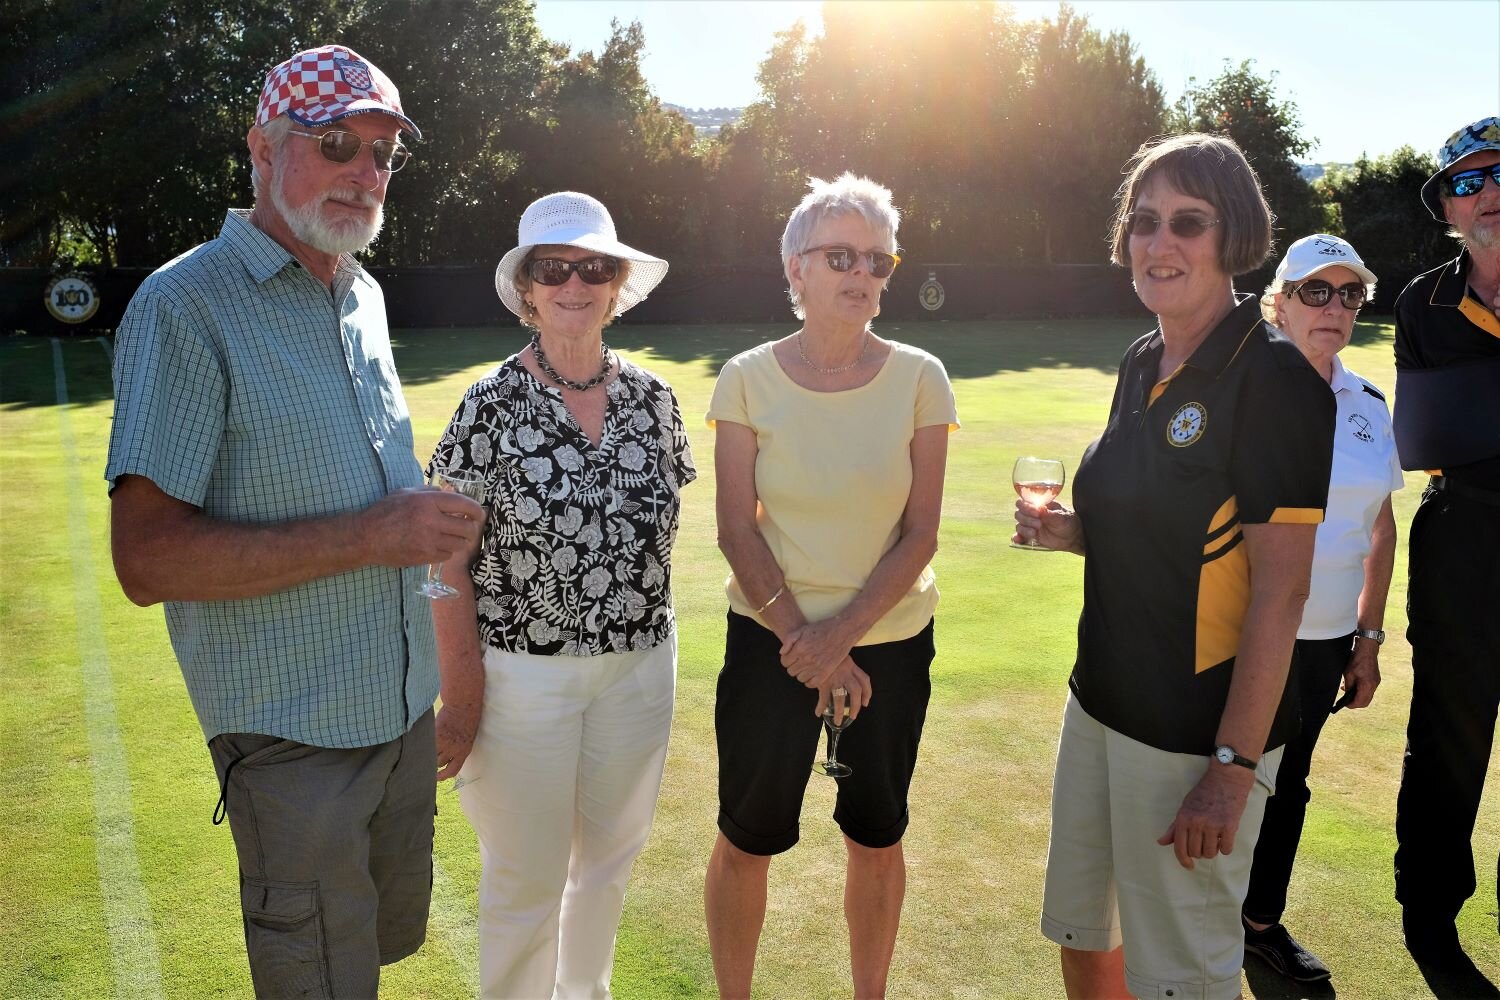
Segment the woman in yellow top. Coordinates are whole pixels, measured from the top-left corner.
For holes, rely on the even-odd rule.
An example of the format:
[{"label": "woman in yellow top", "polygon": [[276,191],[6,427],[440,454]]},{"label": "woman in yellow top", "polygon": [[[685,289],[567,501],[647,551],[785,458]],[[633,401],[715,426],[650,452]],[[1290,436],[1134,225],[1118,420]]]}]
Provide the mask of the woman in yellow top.
[{"label": "woman in yellow top", "polygon": [[936,550],[949,431],[958,426],[951,386],[939,360],[920,350],[875,336],[870,326],[896,263],[898,213],[886,188],[848,173],[833,182],[815,180],[782,234],[782,259],[800,331],[730,359],[719,376],[707,418],[716,431],[717,520],[720,546],[730,564],[728,629],[715,713],[719,762],[720,832],[710,861],[705,892],[708,931],[718,987],[724,998],[748,997],[765,906],[770,858],[793,847],[825,703],[847,693],[854,724],[844,736],[838,754],[853,771],[840,779],[835,815],[849,851],[844,898],[856,996],[883,996],[904,896],[905,872],[901,841],[908,820],[906,799],[930,692],[936,588],[929,563]]}]

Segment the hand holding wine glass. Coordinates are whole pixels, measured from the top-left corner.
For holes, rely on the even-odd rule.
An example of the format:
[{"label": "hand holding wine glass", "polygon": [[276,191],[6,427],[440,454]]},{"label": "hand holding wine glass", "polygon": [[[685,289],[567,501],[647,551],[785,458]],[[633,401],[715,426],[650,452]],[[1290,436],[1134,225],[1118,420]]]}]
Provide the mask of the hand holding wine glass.
[{"label": "hand holding wine glass", "polygon": [[[434,470],[429,478],[429,484],[434,488],[458,493],[481,504],[484,499],[484,485],[482,475],[476,471],[456,469]],[[435,563],[428,566],[427,577],[418,587],[417,594],[433,599],[439,599],[457,596],[458,591],[441,580],[442,563]]]},{"label": "hand holding wine glass", "polygon": [[816,762],[813,766],[816,772],[835,778],[849,776],[852,772],[851,768],[836,759],[838,741],[842,731],[852,723],[850,698],[847,689],[837,686],[831,690],[822,715],[822,721],[829,734],[827,755],[826,759]]},{"label": "hand holding wine glass", "polygon": [[[1065,471],[1062,461],[1025,456],[1018,459],[1014,465],[1012,479],[1014,488],[1023,503],[1039,510],[1045,508],[1054,501],[1061,491],[1065,482]],[[1035,551],[1052,551],[1034,538],[1029,541],[1011,542],[1012,547]]]}]

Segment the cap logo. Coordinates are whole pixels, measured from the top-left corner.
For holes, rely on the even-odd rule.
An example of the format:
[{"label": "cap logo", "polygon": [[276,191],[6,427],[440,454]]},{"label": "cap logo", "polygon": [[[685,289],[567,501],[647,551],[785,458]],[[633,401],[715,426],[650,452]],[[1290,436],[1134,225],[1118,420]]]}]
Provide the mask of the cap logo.
[{"label": "cap logo", "polygon": [[354,88],[367,91],[372,88],[372,79],[369,71],[365,64],[357,60],[335,57],[334,64],[337,72],[344,81]]},{"label": "cap logo", "polygon": [[1333,241],[1321,239],[1316,239],[1313,244],[1318,248],[1318,252],[1323,255],[1346,257],[1347,254],[1340,244]]}]

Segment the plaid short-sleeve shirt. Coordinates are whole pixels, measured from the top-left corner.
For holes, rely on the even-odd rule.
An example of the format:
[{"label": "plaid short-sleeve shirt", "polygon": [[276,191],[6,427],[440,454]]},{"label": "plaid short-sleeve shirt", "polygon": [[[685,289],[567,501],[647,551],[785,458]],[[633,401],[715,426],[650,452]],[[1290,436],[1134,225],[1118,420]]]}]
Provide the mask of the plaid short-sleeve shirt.
[{"label": "plaid short-sleeve shirt", "polygon": [[[112,486],[121,475],[142,475],[170,495],[226,521],[269,523],[361,510],[394,489],[422,485],[409,418],[392,358],[380,287],[348,256],[340,260],[332,293],[276,242],[250,224],[246,213],[231,211],[219,236],[160,268],[143,283],[129,305],[116,336],[114,421],[105,476]],[[166,603],[169,634],[207,740],[223,732],[255,732],[327,747],[369,746],[396,738],[433,705],[439,687],[431,613],[427,600],[414,594],[422,568],[395,569],[371,566],[251,599]]]}]

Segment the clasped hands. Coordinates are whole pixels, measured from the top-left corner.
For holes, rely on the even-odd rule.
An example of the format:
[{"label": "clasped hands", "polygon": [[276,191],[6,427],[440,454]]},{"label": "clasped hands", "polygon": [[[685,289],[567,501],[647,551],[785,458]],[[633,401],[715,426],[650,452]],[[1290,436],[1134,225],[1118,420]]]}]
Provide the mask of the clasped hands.
[{"label": "clasped hands", "polygon": [[848,655],[858,636],[851,636],[837,616],[824,621],[807,623],[788,632],[780,649],[781,662],[789,674],[799,682],[818,691],[815,715],[822,715],[832,689],[842,688],[848,691],[851,723],[869,702],[871,694],[870,678]]}]

